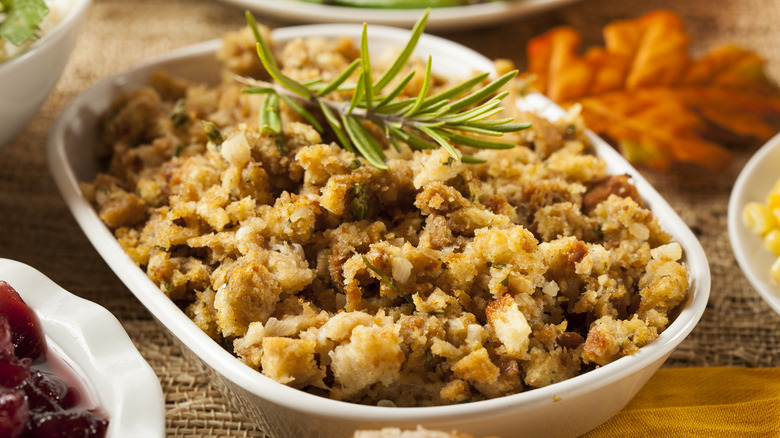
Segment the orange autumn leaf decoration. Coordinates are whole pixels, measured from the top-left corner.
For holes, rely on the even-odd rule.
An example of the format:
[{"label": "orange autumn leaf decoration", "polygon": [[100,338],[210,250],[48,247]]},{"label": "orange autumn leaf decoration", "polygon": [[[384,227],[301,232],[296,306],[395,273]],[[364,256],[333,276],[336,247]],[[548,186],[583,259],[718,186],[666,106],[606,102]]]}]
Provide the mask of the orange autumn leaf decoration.
[{"label": "orange autumn leaf decoration", "polygon": [[616,21],[603,29],[604,47],[591,47],[580,56],[581,34],[568,27],[557,28],[530,41],[527,48],[529,73],[534,75],[533,87],[564,106],[580,103],[585,121],[590,129],[614,142],[627,159],[664,171],[674,161],[695,163],[713,170],[724,169],[731,161],[731,151],[726,145],[766,141],[780,129],[780,91],[763,73],[764,60],[752,52],[733,46],[719,47],[696,61],[688,55],[689,38],[684,32],[682,19],[674,13],[662,10],[649,13],[637,19]]}]

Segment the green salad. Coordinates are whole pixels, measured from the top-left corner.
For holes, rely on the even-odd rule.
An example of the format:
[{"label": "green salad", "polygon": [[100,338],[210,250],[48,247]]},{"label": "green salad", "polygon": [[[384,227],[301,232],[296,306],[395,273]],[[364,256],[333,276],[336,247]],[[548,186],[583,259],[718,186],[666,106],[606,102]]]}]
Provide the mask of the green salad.
[{"label": "green salad", "polygon": [[49,12],[49,8],[44,0],[0,0],[0,39],[18,47],[23,45],[40,37],[41,28],[40,24]]}]

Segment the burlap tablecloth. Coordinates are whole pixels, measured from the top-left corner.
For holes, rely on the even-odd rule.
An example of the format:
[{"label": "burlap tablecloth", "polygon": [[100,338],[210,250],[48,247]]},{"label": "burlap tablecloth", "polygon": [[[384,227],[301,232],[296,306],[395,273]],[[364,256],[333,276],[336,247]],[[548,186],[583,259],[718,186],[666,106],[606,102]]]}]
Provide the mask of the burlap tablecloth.
[{"label": "burlap tablecloth", "polygon": [[[0,256],[32,265],[71,292],[105,306],[116,315],[160,379],[166,399],[168,436],[198,437],[265,436],[235,411],[194,365],[185,360],[150,315],[112,273],[81,232],[60,197],[46,166],[45,148],[48,131],[57,114],[70,99],[97,80],[150,57],[178,47],[214,38],[245,24],[241,9],[213,0],[96,0],[91,8],[66,71],[38,116],[14,142],[0,151]],[[713,286],[710,303],[699,325],[666,362],[666,367],[711,366],[765,367],[780,366],[780,317],[766,305],[741,273],[732,254],[725,225],[729,191],[749,152],[740,155],[731,173],[718,175],[687,171],[673,176],[643,172],[700,238],[710,262]],[[528,39],[560,24],[570,24],[583,32],[585,45],[601,44],[601,27],[614,19],[636,17],[647,11],[662,8],[674,10],[684,18],[694,56],[728,41],[755,51],[767,59],[767,74],[780,81],[780,3],[776,0],[622,0],[585,0],[562,9],[551,11],[492,28],[441,34],[489,56],[512,59],[522,69],[525,65],[524,49]],[[261,20],[274,27],[286,24],[260,16]]]}]

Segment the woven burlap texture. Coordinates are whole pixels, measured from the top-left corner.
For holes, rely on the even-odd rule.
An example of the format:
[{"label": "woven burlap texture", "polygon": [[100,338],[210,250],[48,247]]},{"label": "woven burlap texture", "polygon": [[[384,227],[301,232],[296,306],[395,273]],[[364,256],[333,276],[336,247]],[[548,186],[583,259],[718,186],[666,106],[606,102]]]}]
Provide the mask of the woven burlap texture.
[{"label": "woven burlap texture", "polygon": [[[81,232],[63,202],[47,169],[45,152],[46,138],[53,121],[68,100],[101,78],[168,50],[220,36],[243,25],[243,10],[225,3],[209,0],[97,0],[92,4],[66,71],[38,116],[13,143],[0,152],[0,256],[32,265],[71,292],[105,306],[117,316],[144,357],[159,376],[166,399],[168,436],[190,437],[261,437],[265,435],[234,410],[192,361],[187,361],[149,314],[112,273]],[[642,171],[699,237],[709,260],[713,284],[710,302],[698,326],[666,362],[665,367],[716,366],[763,367],[780,366],[780,318],[761,299],[741,273],[732,254],[727,233],[726,214],[730,189],[740,168],[755,145],[746,145],[746,152],[740,153],[729,174],[712,175],[689,168],[671,175]],[[717,6],[708,0],[670,1],[654,0],[636,1],[584,0],[570,6],[488,29],[441,34],[494,58],[509,58],[523,69],[527,40],[557,25],[570,24],[583,32],[584,44],[601,44],[601,27],[615,19],[636,17],[647,11],[662,8],[674,10],[684,18],[694,54],[730,41],[755,51],[768,60],[766,68],[770,76],[780,80],[780,32],[780,9],[775,0],[720,0]],[[273,27],[286,24],[260,18]]]}]

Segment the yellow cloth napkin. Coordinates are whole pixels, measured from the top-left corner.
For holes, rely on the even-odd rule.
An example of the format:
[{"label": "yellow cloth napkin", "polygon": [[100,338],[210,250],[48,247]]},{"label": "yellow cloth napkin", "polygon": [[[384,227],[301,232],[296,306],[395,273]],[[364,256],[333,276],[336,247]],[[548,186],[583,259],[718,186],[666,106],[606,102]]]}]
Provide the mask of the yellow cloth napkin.
[{"label": "yellow cloth napkin", "polygon": [[611,437],[780,437],[780,368],[758,368],[707,367],[699,368],[660,369],[625,408],[609,421],[587,434],[586,438]]}]

